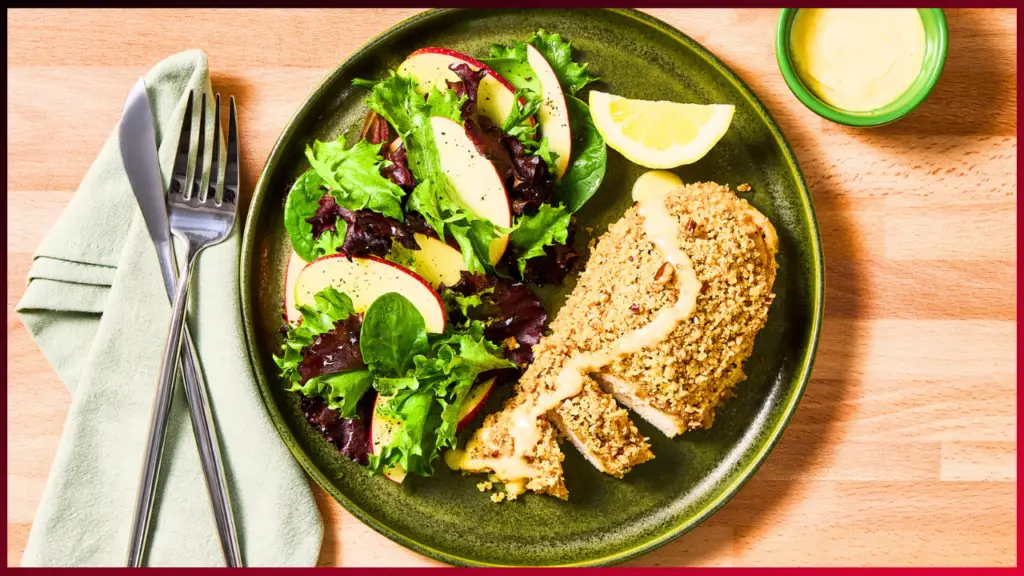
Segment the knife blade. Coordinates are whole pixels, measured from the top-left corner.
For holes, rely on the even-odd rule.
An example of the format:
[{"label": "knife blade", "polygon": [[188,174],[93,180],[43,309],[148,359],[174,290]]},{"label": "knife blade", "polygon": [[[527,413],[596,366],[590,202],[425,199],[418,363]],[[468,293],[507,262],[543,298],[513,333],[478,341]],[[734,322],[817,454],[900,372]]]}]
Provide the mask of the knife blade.
[{"label": "knife blade", "polygon": [[[147,92],[144,78],[140,77],[131,90],[126,101],[119,126],[119,145],[125,169],[151,237],[157,246],[158,256],[163,252],[161,244],[170,244],[170,235],[166,204],[156,144],[154,118]],[[168,273],[164,273],[164,282],[168,285]],[[173,276],[169,283],[171,292],[173,293]],[[178,269],[175,262],[174,269]]]}]

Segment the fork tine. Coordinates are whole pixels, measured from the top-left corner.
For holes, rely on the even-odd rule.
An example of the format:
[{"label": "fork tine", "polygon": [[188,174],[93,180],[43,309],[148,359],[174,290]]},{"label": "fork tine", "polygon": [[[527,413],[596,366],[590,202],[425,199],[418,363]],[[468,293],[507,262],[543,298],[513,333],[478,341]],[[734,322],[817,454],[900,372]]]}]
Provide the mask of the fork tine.
[{"label": "fork tine", "polygon": [[170,186],[167,194],[172,197],[179,197],[183,195],[187,187],[186,185],[188,172],[189,156],[191,145],[191,133],[193,114],[193,95],[190,91],[188,98],[180,132]]},{"label": "fork tine", "polygon": [[201,191],[205,172],[205,140],[206,133],[205,129],[206,121],[206,95],[204,91],[201,97],[200,106],[200,117],[198,131],[198,139],[195,166],[191,183],[190,201],[194,202],[198,202],[202,201]]},{"label": "fork tine", "polygon": [[230,104],[229,123],[227,138],[227,154],[224,189],[222,202],[233,204],[237,201],[240,176],[236,108],[234,95],[229,97]]},{"label": "fork tine", "polygon": [[206,201],[212,201],[217,202],[221,183],[220,172],[221,165],[220,156],[220,141],[222,134],[220,115],[220,93],[215,94],[215,104],[214,127],[210,171],[209,182],[207,188]]}]

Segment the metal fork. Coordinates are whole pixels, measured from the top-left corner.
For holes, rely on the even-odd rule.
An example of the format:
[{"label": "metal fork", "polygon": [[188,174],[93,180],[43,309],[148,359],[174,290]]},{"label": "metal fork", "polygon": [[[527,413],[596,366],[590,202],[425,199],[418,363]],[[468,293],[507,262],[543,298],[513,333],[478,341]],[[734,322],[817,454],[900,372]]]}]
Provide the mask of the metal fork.
[{"label": "metal fork", "polygon": [[[202,95],[195,168],[190,178],[188,168],[191,151],[191,127],[193,115],[193,95],[189,93],[168,196],[168,212],[171,233],[187,242],[187,255],[176,284],[169,332],[157,387],[157,402],[147,444],[131,537],[128,566],[141,566],[145,547],[166,428],[166,417],[175,371],[181,347],[186,305],[192,270],[201,251],[226,239],[233,227],[237,210],[239,176],[237,126],[235,100],[231,97],[225,173],[222,183],[220,176],[220,95],[216,96],[215,125],[209,179],[203,195],[204,150],[206,115],[206,95]],[[228,566],[240,566],[241,562],[230,506],[205,389],[192,390],[186,383],[196,432],[210,435],[199,446],[212,446],[210,450],[200,450],[220,535]],[[217,470],[212,478],[208,470]],[[163,413],[162,426],[157,422]]]}]

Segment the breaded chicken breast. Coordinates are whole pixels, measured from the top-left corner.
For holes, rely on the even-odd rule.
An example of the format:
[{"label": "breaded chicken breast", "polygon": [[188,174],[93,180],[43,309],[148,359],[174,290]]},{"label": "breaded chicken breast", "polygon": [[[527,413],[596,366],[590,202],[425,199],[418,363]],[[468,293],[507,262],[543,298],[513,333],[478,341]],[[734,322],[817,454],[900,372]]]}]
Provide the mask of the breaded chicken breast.
[{"label": "breaded chicken breast", "polygon": [[[488,416],[467,444],[462,469],[467,472],[488,472],[516,487],[567,498],[561,467],[563,457],[549,421],[599,470],[618,477],[653,457],[647,441],[612,396],[670,437],[689,429],[711,426],[715,408],[743,376],[742,364],[752,351],[754,338],[766,321],[776,270],[777,238],[773,227],[763,215],[722,185],[703,183],[681,187],[661,199],[678,232],[676,239],[692,270],[677,270],[646,232],[643,214],[635,205],[598,240],[580,280],[551,325],[551,332],[534,349],[535,359],[501,412]],[[697,275],[696,304],[689,316],[671,327],[667,337],[619,358],[589,374],[572,396],[560,399],[550,410],[544,411],[535,446],[516,447],[514,428],[523,425],[524,409],[553,395],[557,377],[569,359],[606,350],[626,335],[640,330],[681,299],[676,274]],[[512,478],[526,473],[522,467],[505,465],[518,455],[517,463],[527,463],[528,478]]]}]

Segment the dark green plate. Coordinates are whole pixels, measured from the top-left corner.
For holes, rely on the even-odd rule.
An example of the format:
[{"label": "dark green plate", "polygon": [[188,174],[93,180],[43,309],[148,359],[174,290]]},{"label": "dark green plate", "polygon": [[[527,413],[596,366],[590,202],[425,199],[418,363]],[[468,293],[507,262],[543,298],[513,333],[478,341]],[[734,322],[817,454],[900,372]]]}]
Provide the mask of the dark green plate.
[{"label": "dark green plate", "polygon": [[[257,184],[245,228],[241,268],[244,315],[250,354],[265,403],[283,438],[306,471],[350,512],[379,532],[413,550],[450,563],[468,565],[593,565],[620,562],[670,541],[708,517],[742,486],[771,450],[793,412],[808,379],[819,333],[823,300],[823,261],[812,203],[795,160],[783,136],[755,95],[722,63],[693,40],[661,21],[634,11],[541,10],[457,11],[432,11],[407,20],[374,39],[337,68],[317,87],[282,133]],[[439,463],[436,475],[396,485],[345,460],[303,420],[297,395],[284,391],[271,356],[279,346],[283,276],[290,246],[282,225],[282,201],[294,177],[305,168],[304,146],[315,138],[355,137],[366,110],[362,102],[367,91],[350,86],[354,77],[378,77],[415,49],[436,44],[476,56],[484,55],[490,43],[524,39],[539,27],[562,34],[603,81],[597,88],[630,98],[736,105],[735,117],[728,133],[705,159],[677,170],[684,181],[711,180],[731,185],[750,184],[753,192],[743,195],[771,219],[780,234],[779,272],[775,287],[777,297],[747,367],[749,378],[736,389],[738,396],[720,407],[714,427],[670,440],[637,418],[641,431],[650,438],[656,458],[619,480],[602,475],[566,444],[565,474],[570,501],[535,495],[497,506],[475,488],[482,476],[462,477]],[[630,185],[644,170],[611,151],[604,185],[579,215],[580,225],[600,233],[630,205]],[[545,294],[545,302],[553,313],[564,299],[565,290]],[[486,408],[495,410],[503,395],[495,394]]]}]

